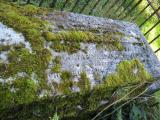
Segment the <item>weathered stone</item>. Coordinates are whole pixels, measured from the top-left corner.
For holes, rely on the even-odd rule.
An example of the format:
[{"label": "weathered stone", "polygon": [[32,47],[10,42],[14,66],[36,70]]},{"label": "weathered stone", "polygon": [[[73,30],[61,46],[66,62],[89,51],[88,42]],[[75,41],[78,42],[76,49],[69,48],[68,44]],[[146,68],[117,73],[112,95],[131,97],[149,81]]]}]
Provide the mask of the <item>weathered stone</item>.
[{"label": "weathered stone", "polygon": [[[108,51],[102,47],[97,49],[96,44],[87,44],[81,43],[81,47],[82,49],[86,47],[88,52],[84,53],[83,50],[73,54],[69,54],[65,52],[56,52],[53,50],[51,50],[53,56],[61,56],[62,70],[67,70],[72,72],[75,76],[79,76],[79,74],[83,71],[85,71],[89,77],[93,86],[94,85],[96,84],[95,80],[92,73],[96,72],[100,74],[101,78],[112,73],[116,70],[116,67],[121,61],[134,59],[136,58],[140,60],[145,66],[145,67],[154,77],[158,77],[160,73],[160,64],[157,58],[152,51],[149,45],[142,34],[139,29],[135,24],[131,23],[114,20],[108,19],[89,16],[77,14],[61,12],[54,12],[56,13],[52,13],[44,19],[48,20],[49,22],[53,23],[53,32],[57,32],[65,30],[72,30],[72,29],[88,31],[93,31],[97,34],[103,34],[107,32],[119,32],[125,35],[121,40],[122,43],[125,48],[125,50],[121,51]],[[63,26],[63,29],[62,27],[58,26]]]},{"label": "weathered stone", "polygon": [[[154,77],[158,77],[160,73],[160,64],[157,58],[154,54],[144,37],[141,33],[139,29],[135,24],[131,23],[114,20],[83,15],[63,12],[53,12],[47,16],[43,16],[43,19],[47,20],[51,23],[52,32],[57,33],[55,32],[75,30],[88,31],[92,32],[98,35],[102,35],[106,33],[112,33],[116,36],[117,33],[123,34],[120,40],[120,44],[121,43],[125,49],[121,51],[117,50],[110,50],[106,49],[107,47],[107,43],[101,44],[98,47],[96,43],[81,43],[81,49],[74,53],[70,54],[66,52],[56,52],[51,46],[52,42],[46,42],[44,47],[50,50],[52,54],[52,61],[55,56],[61,56],[61,71],[71,71],[74,77],[73,80],[77,82],[80,77],[80,74],[83,72],[87,73],[88,78],[89,77],[92,87],[101,82],[103,77],[115,72],[118,64],[122,61],[127,60],[138,59],[144,64],[147,71]],[[0,34],[0,42],[2,45],[5,43],[10,45],[15,44],[24,44],[27,49],[32,50],[32,48],[28,47],[29,43],[25,41],[23,35],[15,32],[13,29],[7,27],[0,23],[0,29],[4,34]],[[61,73],[54,73],[50,70],[55,64],[51,62],[46,70],[47,78],[49,83],[55,82],[60,84],[61,78]],[[1,52],[0,57],[1,62],[7,62],[7,52]],[[94,77],[96,72],[99,76],[99,81]],[[8,38],[3,35],[8,33]],[[73,90],[77,91],[76,86]],[[16,42],[15,39],[19,39]],[[83,51],[85,48],[85,52]],[[15,37],[12,36],[17,36]],[[63,42],[65,41],[60,41]]]}]

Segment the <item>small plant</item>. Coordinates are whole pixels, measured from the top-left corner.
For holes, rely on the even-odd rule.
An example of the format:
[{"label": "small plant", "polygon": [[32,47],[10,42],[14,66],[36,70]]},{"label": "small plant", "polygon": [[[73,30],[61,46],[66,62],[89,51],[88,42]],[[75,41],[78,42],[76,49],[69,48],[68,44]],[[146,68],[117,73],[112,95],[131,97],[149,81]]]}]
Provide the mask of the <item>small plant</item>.
[{"label": "small plant", "polygon": [[50,120],[60,120],[58,114],[56,112],[53,117],[54,118],[50,118]]}]

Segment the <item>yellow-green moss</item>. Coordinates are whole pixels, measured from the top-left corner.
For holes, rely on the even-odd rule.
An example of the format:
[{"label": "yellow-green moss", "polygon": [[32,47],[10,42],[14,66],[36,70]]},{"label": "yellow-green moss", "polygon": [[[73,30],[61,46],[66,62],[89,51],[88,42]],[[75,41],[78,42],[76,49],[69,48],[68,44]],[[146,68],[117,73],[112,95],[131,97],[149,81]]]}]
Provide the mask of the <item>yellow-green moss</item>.
[{"label": "yellow-green moss", "polygon": [[16,75],[19,72],[24,72],[28,74],[29,75],[33,74],[31,73],[36,73],[37,76],[40,83],[40,85],[42,88],[46,87],[47,82],[46,81],[46,76],[45,71],[48,67],[49,61],[51,60],[51,56],[50,52],[46,49],[41,50],[39,53],[35,54],[30,53],[27,49],[21,49],[19,50],[14,50],[10,51],[8,57],[9,63],[5,65],[5,67],[1,74],[3,78],[8,78],[8,77]]},{"label": "yellow-green moss", "polygon": [[63,81],[59,84],[58,91],[62,94],[68,95],[68,94],[72,93],[72,89],[73,85],[74,84],[72,80],[67,80],[69,81]]},{"label": "yellow-green moss", "polygon": [[101,46],[105,44],[106,48],[108,48],[110,50],[118,50],[120,51],[124,49],[124,47],[122,45],[120,40],[121,40],[122,35],[120,34],[115,34],[115,35],[112,33],[107,33],[103,35],[97,35],[94,33],[87,31],[62,31],[57,33],[45,32],[44,35],[46,39],[46,40],[54,42],[52,48],[57,51],[59,52],[62,51],[74,52],[80,49],[80,44],[81,42],[88,43],[96,43],[97,45],[99,44]]},{"label": "yellow-green moss", "polygon": [[81,92],[84,93],[91,90],[91,88],[90,81],[85,72],[83,72],[80,74],[80,78],[77,84],[77,85],[80,89]]},{"label": "yellow-green moss", "polygon": [[53,73],[60,73],[61,71],[61,57],[60,56],[56,56],[53,60],[53,63],[54,65],[51,70]]},{"label": "yellow-green moss", "polygon": [[58,86],[58,90],[59,92],[64,94],[68,94],[72,93],[72,88],[74,84],[73,79],[72,73],[68,71],[63,71],[61,74],[61,81],[59,85]]},{"label": "yellow-green moss", "polygon": [[60,56],[56,56],[53,61],[54,64],[61,64],[61,57]]},{"label": "yellow-green moss", "polygon": [[[24,7],[12,5],[4,2],[0,2],[0,21],[23,33],[27,39],[31,44],[34,52],[30,53],[26,48],[25,50],[23,46],[12,47],[14,48],[9,52],[9,63],[7,64],[0,63],[0,74],[3,78],[7,78],[11,76],[16,76],[18,72],[23,72],[27,74],[30,78],[17,78],[12,85],[8,84],[4,85],[0,84],[0,99],[5,102],[0,102],[0,108],[10,107],[16,103],[20,104],[27,103],[31,102],[37,98],[36,94],[38,90],[47,89],[47,82],[46,69],[48,69],[48,65],[51,60],[51,55],[50,51],[44,48],[44,43],[45,39],[54,43],[52,47],[54,49],[57,51],[61,51],[74,52],[80,49],[80,42],[101,44],[106,43],[110,49],[123,50],[123,46],[122,46],[120,41],[121,35],[114,36],[114,34],[107,33],[101,36],[95,34],[91,32],[77,31],[64,31],[57,33],[50,33],[47,26],[47,23],[40,19],[34,17],[42,13],[42,12],[39,8],[35,8],[35,7],[31,5],[23,6]],[[67,71],[61,72],[61,79],[60,84],[54,84],[54,87],[58,89],[56,90],[64,94],[70,95],[69,98],[60,97],[53,102],[55,107],[62,111],[60,116],[69,115],[73,115],[72,116],[76,114],[75,110],[75,106],[81,105],[83,109],[88,112],[94,110],[100,106],[100,102],[110,97],[116,87],[123,86],[134,83],[138,83],[151,78],[151,76],[144,70],[144,66],[137,60],[130,61],[125,61],[121,63],[117,66],[117,73],[109,75],[104,82],[106,84],[99,85],[92,90],[92,96],[90,90],[91,88],[89,80],[84,72],[82,73],[80,79],[78,83],[73,82],[73,77],[71,73]],[[60,58],[56,57],[53,62],[55,63],[54,69],[53,67],[53,72],[59,72]],[[30,79],[32,73],[35,73],[37,75],[38,85],[35,84],[33,80]],[[73,94],[72,89],[73,85],[79,87],[81,91],[80,93]],[[10,90],[13,85],[17,90],[15,94],[11,93]],[[5,51],[9,49],[7,45],[6,47],[3,46],[0,51]],[[138,73],[133,74],[133,70],[136,66],[138,69]],[[71,109],[66,111],[63,111],[67,108]],[[44,31],[48,31],[46,32],[43,34]]]},{"label": "yellow-green moss", "polygon": [[49,32],[45,33],[46,39],[49,41],[53,41],[57,40],[62,41],[60,40],[68,41],[73,42],[71,41],[76,42],[81,42],[88,41],[97,40],[95,35],[94,34],[90,32],[76,31],[62,31],[58,33],[51,33]]},{"label": "yellow-green moss", "polygon": [[64,71],[61,73],[61,77],[62,81],[64,81],[69,80],[73,78],[72,73],[68,71]]},{"label": "yellow-green moss", "polygon": [[[9,26],[10,26],[18,31],[22,32],[30,43],[31,43],[33,50],[42,50],[44,45],[44,35],[46,39],[47,40],[55,42],[55,45],[52,47],[58,51],[62,51],[62,50],[71,52],[71,53],[76,51],[80,49],[80,42],[94,42],[98,43],[107,42],[108,46],[116,46],[114,47],[109,47],[115,49],[116,48],[121,51],[123,47],[120,43],[121,34],[116,33],[110,34],[112,33],[107,33],[104,35],[99,36],[91,32],[77,31],[64,31],[57,33],[53,33],[49,32],[48,26],[47,22],[36,17],[37,15],[41,15],[46,14],[49,12],[45,9],[36,7],[32,5],[19,6],[13,5],[15,4],[10,4],[6,2],[1,2],[0,5],[0,21],[1,21]],[[61,44],[61,43],[57,41],[63,41],[64,43],[65,44]],[[45,31],[47,31],[43,34],[41,34]],[[70,42],[74,42],[75,43],[70,43]]]},{"label": "yellow-green moss", "polygon": [[57,64],[53,66],[55,67],[52,68],[52,72],[55,73],[60,73],[61,71],[61,64]]},{"label": "yellow-green moss", "polygon": [[32,47],[33,53],[30,53],[28,50],[24,49],[24,45],[8,46],[4,46],[0,47],[0,51],[5,51],[9,49],[8,47],[12,48],[9,52],[9,57],[8,55],[9,63],[5,65],[4,71],[1,73],[3,78],[7,78],[15,75],[19,72],[24,72],[28,74],[30,76],[33,72],[37,75],[39,82],[41,88],[45,88],[47,87],[47,83],[46,79],[47,77],[45,72],[52,57],[50,52],[49,50],[44,48],[44,43],[45,39],[43,36],[43,31],[47,31],[48,29],[48,23],[45,21],[37,17],[39,15],[47,14],[49,12],[45,9],[41,8],[30,5],[20,6],[13,4],[11,4],[7,2],[1,1],[0,4],[0,21],[8,26],[9,26],[18,31],[23,33],[23,34],[26,38],[26,40],[30,42]]},{"label": "yellow-green moss", "polygon": [[104,83],[107,86],[115,88],[117,87],[126,86],[126,85],[140,83],[146,81],[151,81],[152,79],[151,75],[145,70],[144,66],[139,60],[135,59],[133,60],[123,61],[117,65],[116,73],[111,74],[106,77]]},{"label": "yellow-green moss", "polygon": [[34,5],[17,6],[13,4],[10,4],[6,2],[1,2],[0,5],[0,21],[17,30],[18,31],[22,32],[27,39],[31,44],[32,45],[32,49],[36,51],[42,50],[44,47],[44,43],[45,39],[54,43],[51,47],[56,51],[60,52],[61,51],[65,51],[71,53],[75,52],[79,50],[80,50],[80,42],[93,42],[98,44],[102,43],[106,45],[109,50],[123,50],[123,47],[120,41],[122,35],[117,33],[107,33],[104,35],[97,35],[91,32],[83,31],[62,31],[58,33],[53,33],[49,32],[48,23],[45,21],[35,16],[46,14],[49,12],[46,9],[33,6]]},{"label": "yellow-green moss", "polygon": [[11,106],[13,106],[21,104],[26,104],[30,103],[35,100],[36,100],[38,96],[37,97],[38,93],[38,87],[34,81],[29,78],[25,77],[20,77],[13,81],[15,82],[11,83],[8,82],[3,84],[1,82],[0,84],[0,96],[1,100],[0,105],[0,109],[7,108]]},{"label": "yellow-green moss", "polygon": [[[24,6],[23,7],[22,5],[23,9],[19,9],[21,13],[22,12],[24,15],[31,16],[38,15],[42,15],[48,13],[49,11],[49,9],[45,8],[41,8],[34,5],[28,4]],[[20,5],[20,7],[21,7],[21,6]]]},{"label": "yellow-green moss", "polygon": [[38,87],[34,81],[33,80],[26,77],[27,78],[21,78],[23,77],[16,79],[13,84],[13,88],[15,89],[15,94],[13,94],[14,96],[14,102],[19,104],[28,103],[32,102],[34,99],[35,101],[38,96]]},{"label": "yellow-green moss", "polygon": [[48,29],[47,26],[47,22],[43,20],[38,19],[40,18],[33,17],[33,15],[37,15],[39,13],[46,13],[41,10],[40,8],[29,5],[23,6],[16,6],[12,4],[10,4],[6,2],[0,2],[0,21],[9,26],[13,28],[18,31],[22,32],[30,43],[31,43],[33,50],[42,50],[44,46],[44,39],[42,35],[42,31]]}]

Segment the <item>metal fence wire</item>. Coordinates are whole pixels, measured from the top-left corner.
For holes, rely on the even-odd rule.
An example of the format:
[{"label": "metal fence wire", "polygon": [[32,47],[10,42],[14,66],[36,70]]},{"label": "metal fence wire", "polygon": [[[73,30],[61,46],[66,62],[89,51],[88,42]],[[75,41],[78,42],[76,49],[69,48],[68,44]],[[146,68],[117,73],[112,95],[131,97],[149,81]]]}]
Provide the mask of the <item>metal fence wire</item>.
[{"label": "metal fence wire", "polygon": [[57,10],[66,11],[85,14],[90,15],[104,17],[115,19],[128,21],[136,23],[139,27],[144,35],[147,39],[154,52],[158,55],[160,55],[160,0],[19,0],[27,3],[31,3],[40,6],[49,7]]}]

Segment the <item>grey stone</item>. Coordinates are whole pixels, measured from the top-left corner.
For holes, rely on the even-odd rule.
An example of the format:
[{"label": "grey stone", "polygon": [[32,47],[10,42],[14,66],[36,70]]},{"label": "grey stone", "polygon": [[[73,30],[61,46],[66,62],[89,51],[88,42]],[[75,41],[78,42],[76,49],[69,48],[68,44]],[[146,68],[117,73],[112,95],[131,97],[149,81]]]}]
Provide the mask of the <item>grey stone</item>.
[{"label": "grey stone", "polygon": [[[63,12],[54,12],[47,16],[43,18],[53,24],[52,28],[53,32],[58,32],[66,30],[76,30],[93,31],[93,29],[96,34],[103,34],[107,32],[119,32],[125,35],[123,37],[121,40],[122,45],[126,48],[122,51],[109,51],[103,48],[103,47],[99,49],[96,48],[96,44],[90,43],[91,44],[81,43],[81,47],[82,49],[87,48],[87,54],[82,51],[78,51],[78,52],[73,54],[69,54],[65,52],[55,52],[55,51],[51,49],[53,56],[61,56],[62,64],[62,70],[66,70],[70,71],[78,78],[81,72],[84,71],[86,72],[91,82],[92,87],[96,84],[97,84],[97,80],[94,79],[94,75],[93,75],[95,72],[99,74],[101,78],[115,72],[116,68],[116,67],[121,61],[135,59],[135,58],[140,60],[144,65],[147,71],[152,74],[153,77],[159,77],[160,73],[160,64],[157,58],[151,49],[149,45],[137,26],[136,25],[132,23],[115,20],[83,15],[78,14]],[[64,27],[59,27],[59,26],[63,26]],[[136,72],[136,70],[133,71]]]}]

